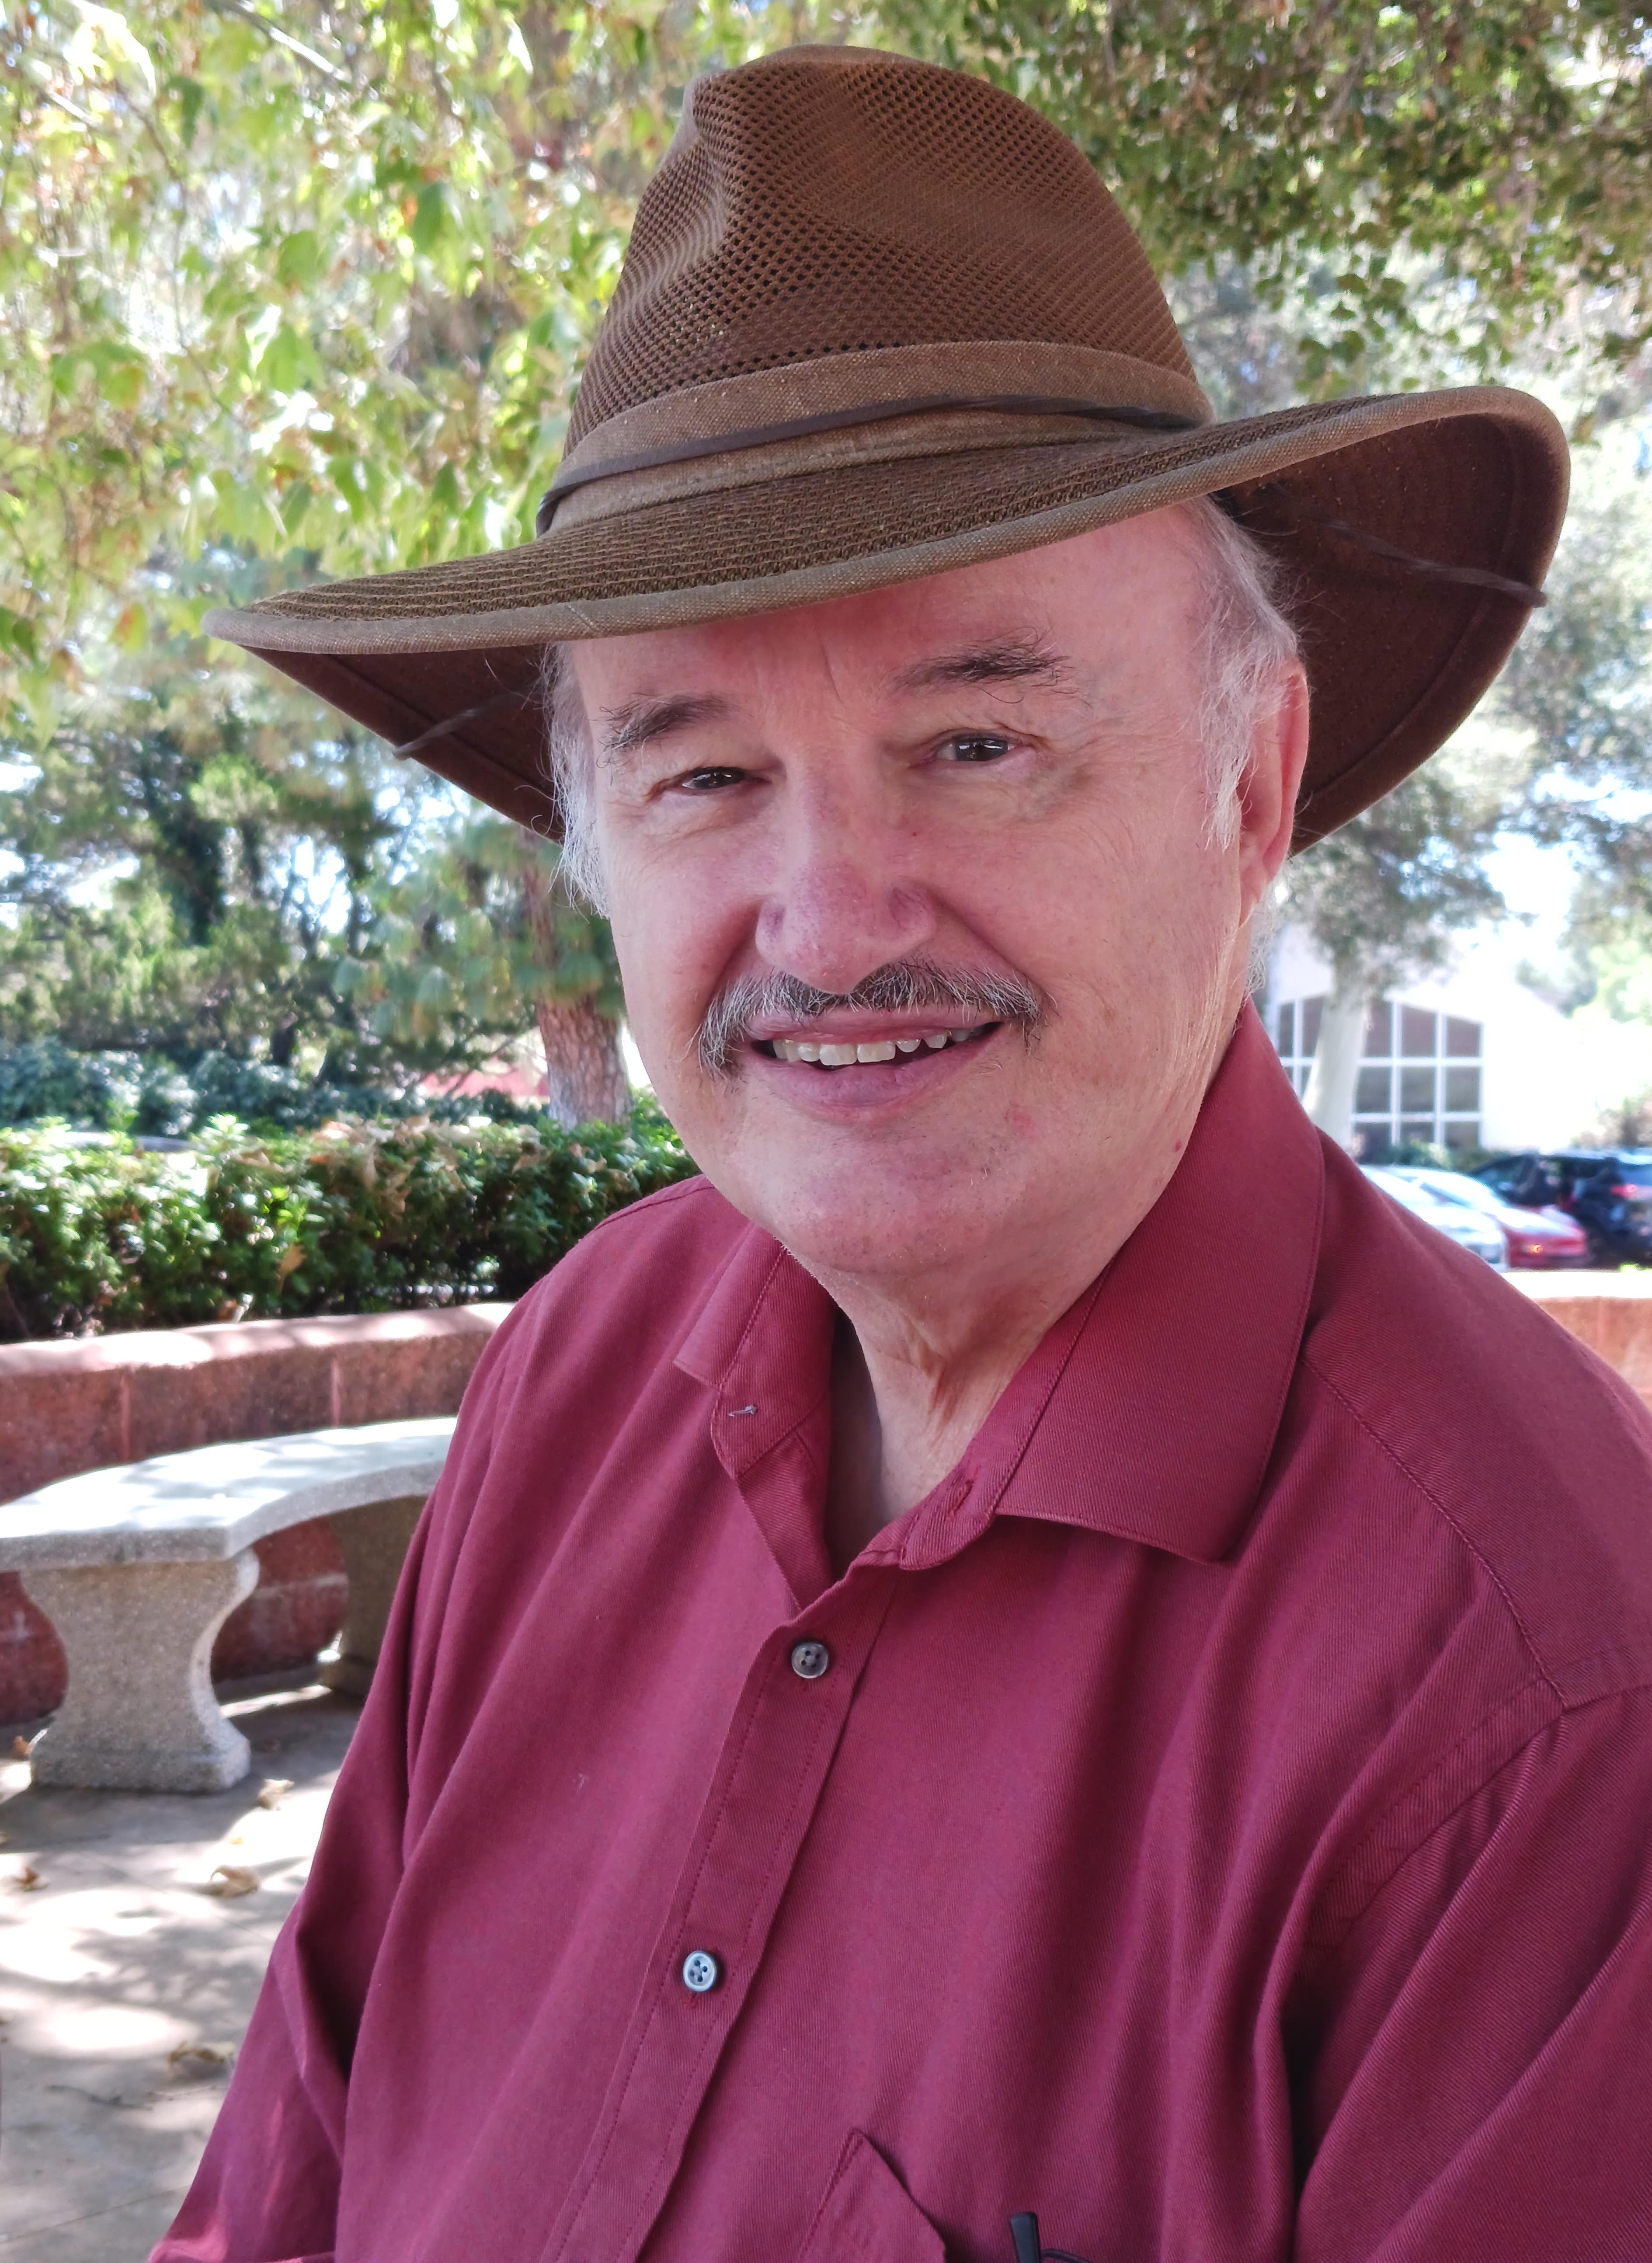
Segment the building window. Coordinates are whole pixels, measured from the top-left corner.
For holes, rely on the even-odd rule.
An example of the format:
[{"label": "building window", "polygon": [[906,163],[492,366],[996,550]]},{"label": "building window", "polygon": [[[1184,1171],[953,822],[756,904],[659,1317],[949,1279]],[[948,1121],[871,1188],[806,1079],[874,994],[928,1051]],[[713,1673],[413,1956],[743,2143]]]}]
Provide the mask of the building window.
[{"label": "building window", "polygon": [[[1423,1144],[1464,1151],[1479,1146],[1481,1137],[1482,1024],[1386,999],[1370,1009],[1354,1096],[1355,1147],[1374,1152],[1392,1145]],[[1285,1002],[1276,1011],[1273,1034],[1277,1049],[1298,1094],[1305,1093],[1325,1001],[1317,997]]]}]

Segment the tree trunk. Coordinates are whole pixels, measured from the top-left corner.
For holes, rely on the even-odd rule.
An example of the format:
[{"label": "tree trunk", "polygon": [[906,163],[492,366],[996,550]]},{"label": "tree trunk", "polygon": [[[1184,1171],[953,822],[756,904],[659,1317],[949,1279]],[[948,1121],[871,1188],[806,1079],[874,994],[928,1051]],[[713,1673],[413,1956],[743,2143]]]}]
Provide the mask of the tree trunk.
[{"label": "tree trunk", "polygon": [[1353,1150],[1354,1097],[1370,1001],[1365,995],[1346,995],[1338,991],[1325,1000],[1303,1103],[1311,1121],[1345,1149]]},{"label": "tree trunk", "polygon": [[622,1120],[631,1110],[632,1094],[620,1047],[619,1025],[588,999],[566,1001],[545,1000],[537,1008],[537,1017],[546,1059],[547,1112],[566,1127],[593,1120]]},{"label": "tree trunk", "polygon": [[[622,1121],[630,1112],[633,1096],[621,1050],[619,1024],[589,997],[566,999],[544,998],[536,1006],[536,1017],[545,1056],[547,1112],[566,1129],[586,1121]],[[522,873],[529,919],[545,967],[553,968],[559,957],[553,893],[559,883],[530,857]]]}]

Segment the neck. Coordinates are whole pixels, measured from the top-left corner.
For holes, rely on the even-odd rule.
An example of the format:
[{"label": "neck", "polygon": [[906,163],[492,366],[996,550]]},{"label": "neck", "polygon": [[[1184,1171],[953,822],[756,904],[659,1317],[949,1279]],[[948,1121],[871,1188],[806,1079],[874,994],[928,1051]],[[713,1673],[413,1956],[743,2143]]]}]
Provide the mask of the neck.
[{"label": "neck", "polygon": [[814,1269],[840,1311],[832,1363],[833,1443],[827,1505],[827,1540],[834,1567],[840,1573],[877,1530],[923,1499],[953,1468],[1011,1380],[1049,1329],[1105,1269],[1169,1182],[1184,1143],[1159,1146],[1077,1220],[1066,1211],[1042,1233],[1025,1231],[1014,1236],[1012,1264],[950,1265],[919,1278],[871,1279]]},{"label": "neck", "polygon": [[873,1276],[811,1267],[840,1310],[832,1370],[833,1441],[826,1504],[826,1540],[833,1567],[840,1574],[878,1530],[922,1500],[954,1468],[1002,1392],[1049,1329],[1100,1275],[1162,1194],[1180,1161],[1203,1101],[1225,1052],[1243,997],[1243,935],[1233,954],[1226,1009],[1177,1098],[1169,1101],[1143,1144],[1083,1197],[968,1256],[957,1254],[917,1275]]}]

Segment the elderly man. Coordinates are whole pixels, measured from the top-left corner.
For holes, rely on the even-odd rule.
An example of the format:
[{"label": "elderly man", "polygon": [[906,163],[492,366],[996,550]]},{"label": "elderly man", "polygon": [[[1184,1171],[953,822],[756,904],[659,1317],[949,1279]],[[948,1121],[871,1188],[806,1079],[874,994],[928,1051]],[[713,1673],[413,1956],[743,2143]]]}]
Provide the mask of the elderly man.
[{"label": "elderly man", "polygon": [[1389,1205],[1308,1124],[1245,999],[1251,933],[1290,846],[1322,835],[1419,763],[1480,696],[1526,618],[1563,508],[1563,446],[1544,409],[1497,390],[1340,403],[1215,424],[1136,242],[1077,154],[1021,105],[970,79],[867,54],[798,50],[700,83],[643,208],[535,542],[520,552],[283,596],[216,625],[506,810],[545,823],[543,680],[571,871],[610,911],[641,1056],[703,1175],[605,1224],[515,1312],[477,1373],[304,1898],[279,1944],[227,2102],[165,2263],[940,2263],[1624,2259],[1652,2254],[1652,1431],[1627,1392],[1490,1272]]}]

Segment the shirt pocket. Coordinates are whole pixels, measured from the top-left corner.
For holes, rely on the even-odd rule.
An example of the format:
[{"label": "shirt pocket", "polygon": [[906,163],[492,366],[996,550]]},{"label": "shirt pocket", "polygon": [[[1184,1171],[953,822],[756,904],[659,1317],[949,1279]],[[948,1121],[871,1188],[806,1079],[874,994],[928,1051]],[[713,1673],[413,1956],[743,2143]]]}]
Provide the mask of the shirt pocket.
[{"label": "shirt pocket", "polygon": [[797,2263],[945,2263],[945,2250],[937,2232],[868,2137],[858,2130],[849,2133],[797,2259]]}]

